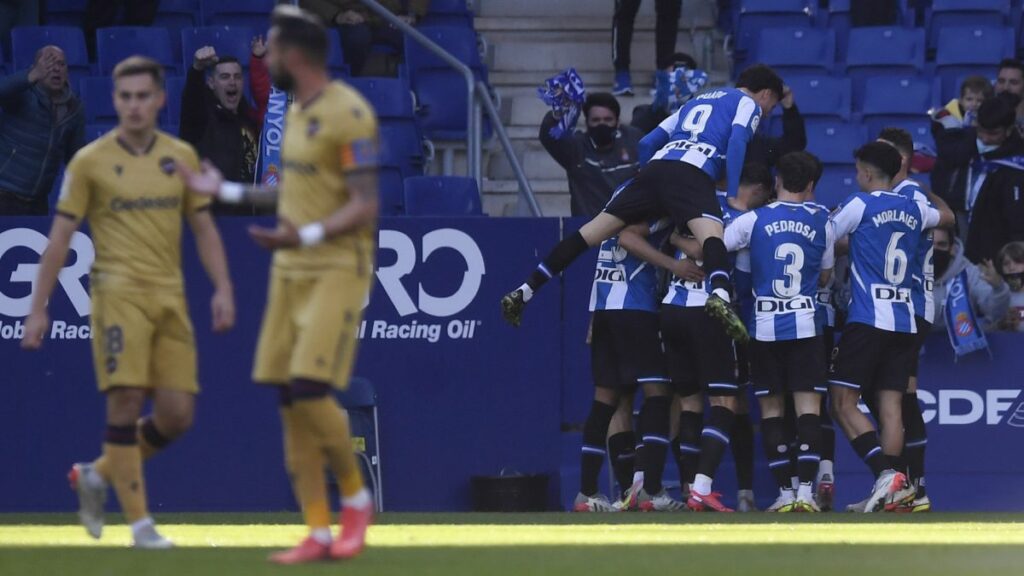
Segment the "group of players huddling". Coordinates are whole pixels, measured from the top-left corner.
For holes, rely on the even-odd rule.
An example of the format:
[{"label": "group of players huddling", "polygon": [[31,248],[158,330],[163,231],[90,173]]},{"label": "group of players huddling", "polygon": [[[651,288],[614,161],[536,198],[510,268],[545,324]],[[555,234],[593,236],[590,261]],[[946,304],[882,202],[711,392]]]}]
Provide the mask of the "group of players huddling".
[{"label": "group of players huddling", "polygon": [[[518,327],[527,304],[540,289],[592,246],[600,246],[591,298],[592,322],[591,345],[595,397],[583,431],[580,492],[575,500],[575,511],[682,510],[685,505],[669,496],[661,482],[669,446],[678,462],[686,509],[731,512],[712,485],[746,395],[748,379],[760,406],[764,449],[780,494],[770,512],[815,512],[833,508],[834,420],[876,478],[866,499],[847,508],[859,512],[930,510],[924,479],[925,426],[915,392],[918,353],[933,320],[930,228],[952,225],[954,216],[944,202],[907,177],[914,144],[905,130],[888,129],[855,152],[858,189],[832,214],[813,199],[823,169],[818,159],[806,152],[789,153],[777,161],[773,201],[765,167],[745,166],[746,149],[759,124],[783,97],[783,80],[768,66],[755,65],[740,73],[735,88],[718,88],[697,95],[640,141],[640,173],[617,190],[603,212],[558,244],[521,286],[501,299],[504,319]],[[609,449],[613,466],[629,461],[632,445],[606,438],[623,398],[631,399],[639,386],[646,397],[639,413],[635,470],[616,470],[623,499],[614,503],[598,492],[598,474]],[[837,251],[849,254],[852,295],[840,340],[833,350],[832,270]],[[862,398],[879,422],[879,431],[857,405]],[[668,290],[662,290],[658,269],[668,272]]]}]

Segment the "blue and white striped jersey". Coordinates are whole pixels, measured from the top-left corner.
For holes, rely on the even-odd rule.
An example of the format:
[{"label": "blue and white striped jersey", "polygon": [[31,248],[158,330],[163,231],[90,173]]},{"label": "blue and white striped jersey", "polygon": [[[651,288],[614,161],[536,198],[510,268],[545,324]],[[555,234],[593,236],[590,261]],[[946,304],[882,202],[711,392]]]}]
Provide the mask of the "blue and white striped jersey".
[{"label": "blue and white striped jersey", "polygon": [[731,251],[750,247],[754,297],[754,316],[749,326],[750,333],[757,341],[780,341],[813,337],[821,333],[816,318],[818,282],[821,270],[831,269],[834,263],[834,239],[828,221],[828,213],[811,204],[778,201],[739,217],[725,232],[725,245]]},{"label": "blue and white striped jersey", "polygon": [[735,136],[741,139],[744,146],[753,136],[759,124],[761,111],[755,101],[738,89],[725,88],[710,91],[696,96],[659,124],[655,131],[660,130],[668,135],[668,142],[654,153],[652,160],[676,160],[685,162],[704,170],[716,183],[724,174],[727,153],[730,141],[734,136],[734,127],[738,127]]},{"label": "blue and white striped jersey", "polygon": [[[911,274],[913,281],[911,296],[914,304],[915,314],[922,317],[929,323],[933,323],[935,318],[935,309],[933,289],[934,281],[933,249],[932,235],[930,231],[925,231],[925,237],[921,240],[911,267]],[[916,181],[907,178],[892,190],[907,198],[932,206],[927,195]]]},{"label": "blue and white striped jersey", "polygon": [[[600,246],[592,289],[590,304],[590,311],[607,310],[634,310],[656,312],[658,308],[658,284],[656,267],[631,254],[619,244],[619,237],[615,236],[603,242]],[[651,245],[657,248],[671,230],[670,220],[660,220],[650,225],[650,235],[646,238]]]},{"label": "blue and white striped jersey", "polygon": [[[749,249],[744,249],[730,254],[731,274],[736,295],[733,303],[738,307],[740,316],[745,321],[749,321],[753,314],[753,290]],[[723,215],[723,224],[726,228],[739,217],[748,212],[735,208],[729,204],[726,192],[719,190],[718,197]]]},{"label": "blue and white striped jersey", "polygon": [[848,318],[848,323],[861,323],[891,332],[916,333],[914,303],[911,296],[913,281],[910,271],[925,230],[936,226],[940,219],[939,211],[920,201],[916,201],[891,191],[877,191],[869,193],[861,192],[853,194],[831,219],[836,239],[849,234],[852,286],[852,294]]},{"label": "blue and white striped jersey", "polygon": [[[835,307],[832,301],[833,289],[835,282],[835,274],[830,274],[826,284],[818,288],[816,299],[817,309],[817,321],[820,328],[831,327],[835,327],[836,321],[836,312]],[[830,212],[829,208],[824,205],[812,202],[807,203],[814,206],[828,214]]]}]

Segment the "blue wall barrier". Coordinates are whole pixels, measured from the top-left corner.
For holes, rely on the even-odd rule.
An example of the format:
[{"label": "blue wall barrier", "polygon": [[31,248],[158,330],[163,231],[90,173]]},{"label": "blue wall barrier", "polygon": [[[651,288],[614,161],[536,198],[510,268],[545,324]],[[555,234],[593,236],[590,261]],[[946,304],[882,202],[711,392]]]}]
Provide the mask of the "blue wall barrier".
[{"label": "blue wall barrier", "polygon": [[[592,258],[570,268],[562,283],[553,282],[530,304],[523,326],[516,331],[500,321],[498,298],[519,282],[564,230],[575,230],[579,221],[551,219],[385,219],[381,224],[377,280],[365,313],[357,373],[373,381],[379,394],[385,508],[392,510],[464,510],[470,507],[469,477],[503,471],[551,474],[551,505],[564,504],[577,490],[578,432],[592,398],[586,332]],[[17,343],[50,220],[26,218],[0,220],[0,382],[6,398],[0,406],[0,460],[8,464],[0,479],[0,511],[71,510],[76,505],[63,476],[71,462],[93,458],[99,450],[103,427],[103,401],[96,392],[89,349],[87,272],[93,253],[87,230],[74,237],[72,254],[51,300],[52,331],[41,352],[22,352]],[[275,393],[250,383],[249,375],[266,293],[269,257],[246,237],[247,218],[221,221],[236,292],[239,324],[226,336],[210,333],[210,290],[187,232],[183,251],[186,286],[199,349],[201,386],[195,429],[146,467],[153,510],[278,510],[295,508],[283,466]],[[995,361],[977,353],[955,365],[945,337],[937,334],[929,343],[920,376],[930,431],[929,490],[942,509],[1024,510],[1023,464],[1015,458],[1017,440],[1024,434],[1023,337],[998,334],[991,337]],[[840,501],[860,500],[869,485],[866,471],[841,438],[838,460]],[[759,496],[767,502],[772,495],[766,467],[756,469]],[[725,463],[717,482],[728,496],[734,483],[731,464]]]}]

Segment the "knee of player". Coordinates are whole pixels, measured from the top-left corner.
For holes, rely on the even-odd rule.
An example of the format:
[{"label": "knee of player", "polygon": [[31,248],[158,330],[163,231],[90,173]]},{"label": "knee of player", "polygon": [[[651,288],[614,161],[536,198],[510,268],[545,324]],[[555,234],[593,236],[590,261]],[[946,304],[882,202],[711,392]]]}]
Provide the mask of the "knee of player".
[{"label": "knee of player", "polygon": [[159,422],[160,433],[172,439],[182,435],[188,431],[193,425],[194,421],[194,411],[190,409],[178,409],[162,416]]},{"label": "knee of player", "polygon": [[145,394],[143,390],[134,388],[121,387],[112,389],[107,392],[107,413],[108,422],[112,424],[133,425],[140,415],[145,401]]}]

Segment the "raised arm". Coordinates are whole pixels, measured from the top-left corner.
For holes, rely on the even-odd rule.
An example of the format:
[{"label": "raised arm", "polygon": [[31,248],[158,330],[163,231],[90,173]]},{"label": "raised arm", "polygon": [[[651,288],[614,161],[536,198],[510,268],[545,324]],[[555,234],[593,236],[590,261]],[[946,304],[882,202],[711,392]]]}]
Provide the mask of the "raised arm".
[{"label": "raised arm", "polygon": [[641,223],[627,227],[619,234],[619,244],[632,255],[652,265],[666,270],[676,276],[686,280],[697,281],[703,280],[703,273],[697,265],[689,260],[679,260],[662,252],[650,244],[646,239],[650,234],[650,228],[645,224]]}]

